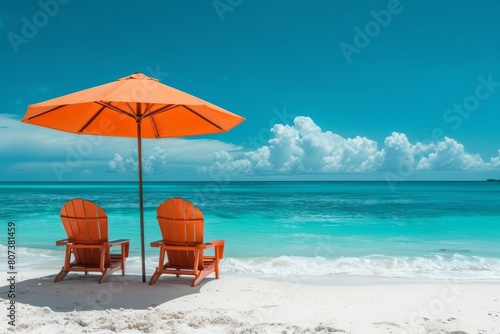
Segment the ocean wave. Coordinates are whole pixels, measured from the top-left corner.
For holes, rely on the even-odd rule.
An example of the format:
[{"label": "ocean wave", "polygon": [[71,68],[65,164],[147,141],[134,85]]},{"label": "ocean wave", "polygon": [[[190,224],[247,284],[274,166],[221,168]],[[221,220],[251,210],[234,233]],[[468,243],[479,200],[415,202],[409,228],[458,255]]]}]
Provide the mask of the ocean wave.
[{"label": "ocean wave", "polygon": [[[500,280],[500,258],[491,258],[476,256],[466,256],[461,254],[437,255],[430,257],[387,256],[378,254],[362,257],[342,257],[336,258],[289,256],[246,258],[224,258],[221,263],[221,272],[225,274],[280,277],[301,276],[373,276],[395,278],[411,278],[481,280]],[[28,271],[40,269],[59,271],[63,263],[64,257],[64,251],[60,250],[38,249],[21,247],[16,249],[17,262],[15,267],[19,271]],[[137,256],[132,256],[127,259],[127,274],[139,274],[141,270],[141,258]],[[145,261],[148,275],[152,274],[158,264],[158,256],[148,256]],[[0,252],[7,255],[7,246],[0,244]]]},{"label": "ocean wave", "polygon": [[450,257],[436,256],[427,258],[421,257],[395,257],[380,255],[372,255],[364,257],[345,257],[337,258],[282,256],[275,258],[230,258],[224,259],[221,265],[221,270],[226,273],[252,275],[277,276],[373,276],[397,278],[461,279],[478,280],[500,280],[500,259],[455,254]]}]

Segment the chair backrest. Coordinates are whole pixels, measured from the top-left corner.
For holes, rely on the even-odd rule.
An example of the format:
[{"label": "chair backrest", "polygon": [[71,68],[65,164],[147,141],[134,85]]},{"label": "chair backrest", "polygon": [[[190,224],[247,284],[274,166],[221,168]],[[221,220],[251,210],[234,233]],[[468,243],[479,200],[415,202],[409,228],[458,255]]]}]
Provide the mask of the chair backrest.
[{"label": "chair backrest", "polygon": [[79,198],[69,201],[61,208],[61,218],[69,240],[71,241],[83,243],[100,243],[108,241],[108,219],[106,213],[101,207],[90,201]]},{"label": "chair backrest", "polygon": [[[90,201],[80,198],[68,201],[61,209],[60,216],[69,241],[78,244],[100,244],[108,241],[108,219],[106,213],[101,207]],[[100,251],[97,249],[78,249],[73,252],[77,263],[86,264],[98,264],[100,261]],[[106,263],[109,262],[109,254],[106,253]]]},{"label": "chair backrest", "polygon": [[[201,211],[189,201],[181,198],[171,198],[160,204],[157,209],[157,218],[162,235],[163,241],[181,245],[203,244],[204,224],[204,217]],[[167,254],[170,265],[182,267],[192,267],[194,263],[194,252],[190,251],[168,251]],[[199,266],[202,267],[202,255],[200,255],[200,262]]]}]

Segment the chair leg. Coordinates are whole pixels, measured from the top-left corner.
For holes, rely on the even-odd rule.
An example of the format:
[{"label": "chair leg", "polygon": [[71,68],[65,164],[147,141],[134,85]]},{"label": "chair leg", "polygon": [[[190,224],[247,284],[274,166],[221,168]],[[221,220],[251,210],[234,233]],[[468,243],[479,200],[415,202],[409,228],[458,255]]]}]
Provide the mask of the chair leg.
[{"label": "chair leg", "polygon": [[56,276],[54,280],[54,282],[58,282],[62,280],[63,280],[63,279],[68,273],[68,271],[64,271],[64,266],[61,270]]},{"label": "chair leg", "polygon": [[54,282],[58,282],[62,280],[68,273],[70,271],[71,265],[71,259],[72,249],[70,246],[66,245],[65,256],[65,261],[61,271],[60,270],[59,274],[55,277]]},{"label": "chair leg", "polygon": [[216,279],[219,279],[220,278],[219,267],[219,259],[216,258],[214,264],[214,268]]},{"label": "chair leg", "polygon": [[164,266],[165,252],[166,254],[165,248],[164,250],[163,246],[160,246],[160,249],[158,266],[155,271],[150,280],[149,285],[151,285],[155,284],[161,275],[162,274],[162,270]]},{"label": "chair leg", "polygon": [[205,270],[201,270],[192,282],[191,287],[194,287],[198,285],[203,279],[204,278],[212,272],[214,271]]},{"label": "chair leg", "polygon": [[157,281],[159,277],[161,274],[160,275],[159,270],[158,267],[152,276],[150,280],[149,285],[154,285]]},{"label": "chair leg", "polygon": [[123,257],[122,259],[121,266],[122,276],[125,276],[125,261]]},{"label": "chair leg", "polygon": [[104,272],[101,276],[98,283],[100,284],[106,280],[111,274],[113,271],[109,268],[104,271]]}]

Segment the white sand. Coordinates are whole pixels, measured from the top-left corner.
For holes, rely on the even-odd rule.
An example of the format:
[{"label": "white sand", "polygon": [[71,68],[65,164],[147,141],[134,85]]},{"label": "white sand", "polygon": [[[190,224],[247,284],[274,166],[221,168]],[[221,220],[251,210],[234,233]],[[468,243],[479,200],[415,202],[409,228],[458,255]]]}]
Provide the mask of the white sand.
[{"label": "white sand", "polygon": [[[434,282],[346,277],[319,278],[293,277],[275,279],[223,275],[219,281],[209,277],[197,287],[190,288],[190,278],[162,277],[157,285],[153,286],[140,282],[140,276],[115,274],[105,283],[97,285],[96,276],[68,275],[64,282],[52,283],[55,272],[22,272],[16,286],[16,327],[8,325],[7,309],[10,300],[0,299],[1,314],[0,333],[229,333],[457,333],[500,333],[500,283],[459,283],[451,281]],[[4,285],[0,288],[2,298],[7,298],[8,287]]]}]

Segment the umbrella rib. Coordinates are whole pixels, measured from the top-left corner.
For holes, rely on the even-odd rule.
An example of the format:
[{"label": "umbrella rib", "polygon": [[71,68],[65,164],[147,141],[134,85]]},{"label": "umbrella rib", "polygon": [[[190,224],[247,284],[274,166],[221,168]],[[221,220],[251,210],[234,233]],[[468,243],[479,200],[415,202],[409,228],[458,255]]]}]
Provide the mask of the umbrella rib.
[{"label": "umbrella rib", "polygon": [[[130,104],[129,102],[126,102],[126,104],[128,107],[131,113],[131,115],[134,115],[136,111]],[[137,107],[141,106],[140,105],[140,103],[137,103]],[[134,118],[136,118],[135,115]]]},{"label": "umbrella rib", "polygon": [[146,103],[146,107],[144,113],[145,114],[147,114],[154,105],[155,104]]},{"label": "umbrella rib", "polygon": [[224,129],[215,123],[211,121],[202,115],[185,105],[184,106],[185,108],[196,115],[204,120],[209,123],[216,127],[220,130],[226,131]]},{"label": "umbrella rib", "polygon": [[160,137],[157,131],[157,130],[154,120],[152,116],[149,116],[154,132],[156,138],[159,139]]},{"label": "umbrella rib", "polygon": [[143,116],[144,117],[148,117],[153,116],[157,114],[171,109],[176,107],[178,105],[171,104],[170,104],[163,106],[156,110],[152,111],[148,114],[148,111],[145,112]]},{"label": "umbrella rib", "polygon": [[136,118],[136,116],[125,111],[111,104],[98,101],[96,103],[108,108],[124,115],[134,118]]},{"label": "umbrella rib", "polygon": [[78,131],[79,134],[83,132],[93,121],[97,118],[106,107],[104,106],[102,106],[100,110],[94,114],[90,120]]},{"label": "umbrella rib", "polygon": [[31,120],[39,117],[44,115],[48,113],[64,107],[68,105],[66,104],[64,105],[60,105],[53,108],[49,110],[34,116],[28,118],[28,120]]}]

